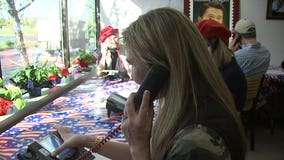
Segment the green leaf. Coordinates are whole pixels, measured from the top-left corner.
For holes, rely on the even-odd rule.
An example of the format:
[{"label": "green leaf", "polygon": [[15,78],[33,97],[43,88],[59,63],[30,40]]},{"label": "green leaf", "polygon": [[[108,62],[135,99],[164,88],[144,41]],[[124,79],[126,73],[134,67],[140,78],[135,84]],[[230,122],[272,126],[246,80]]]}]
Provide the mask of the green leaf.
[{"label": "green leaf", "polygon": [[11,85],[6,85],[5,87],[7,91],[8,91],[6,95],[6,99],[10,100],[14,100],[18,98],[22,98],[22,93],[19,87],[18,87]]},{"label": "green leaf", "polygon": [[42,65],[40,66],[36,64],[33,64],[27,67],[19,72],[18,73],[15,78],[16,84],[18,86],[22,88],[26,89],[28,81],[28,79],[32,80],[34,82],[35,86],[40,86],[48,81],[48,77],[54,74],[56,74],[60,77],[62,77],[62,75],[59,67],[58,67],[54,64],[47,66],[47,61]]},{"label": "green leaf", "polygon": [[3,85],[3,81],[1,77],[0,78],[0,87],[4,86]]},{"label": "green leaf", "polygon": [[87,60],[89,64],[93,64],[94,63],[96,59],[94,55],[93,56],[92,52],[82,49],[79,49],[78,52],[79,52],[79,56],[77,57],[79,61],[80,60]]},{"label": "green leaf", "polygon": [[19,110],[25,107],[25,101],[22,99],[17,99],[13,101],[13,102],[17,108]]},{"label": "green leaf", "polygon": [[0,97],[2,97],[6,99],[7,96],[6,95],[8,94],[8,90],[4,89],[5,88],[0,88]]}]

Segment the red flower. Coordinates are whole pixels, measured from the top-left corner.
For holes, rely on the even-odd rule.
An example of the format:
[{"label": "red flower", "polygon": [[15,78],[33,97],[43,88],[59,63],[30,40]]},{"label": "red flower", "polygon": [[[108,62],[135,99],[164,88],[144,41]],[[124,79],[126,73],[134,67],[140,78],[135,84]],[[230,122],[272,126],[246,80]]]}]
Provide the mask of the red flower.
[{"label": "red flower", "polygon": [[79,64],[80,62],[81,61],[77,58],[75,58],[74,61],[75,64]]},{"label": "red flower", "polygon": [[88,67],[88,63],[89,65],[88,60],[80,60],[79,65],[84,68],[84,67]]},{"label": "red flower", "polygon": [[49,82],[51,80],[56,80],[56,79],[58,76],[58,74],[53,74],[49,76],[48,78]]},{"label": "red flower", "polygon": [[62,67],[64,68],[60,68],[60,69],[62,76],[67,77],[67,76],[69,73],[69,72],[68,68]]},{"label": "red flower", "polygon": [[5,115],[8,109],[13,103],[14,102],[5,99],[1,97],[0,98],[0,116]]}]

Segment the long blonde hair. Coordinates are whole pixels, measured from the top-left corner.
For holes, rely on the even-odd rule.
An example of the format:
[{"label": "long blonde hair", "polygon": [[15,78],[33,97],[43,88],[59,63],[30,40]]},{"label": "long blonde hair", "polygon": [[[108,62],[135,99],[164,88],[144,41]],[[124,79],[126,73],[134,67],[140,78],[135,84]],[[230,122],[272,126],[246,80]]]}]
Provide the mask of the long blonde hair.
[{"label": "long blonde hair", "polygon": [[242,139],[245,149],[245,137],[241,123],[234,106],[234,103],[226,86],[217,68],[209,55],[207,45],[199,32],[188,18],[178,11],[170,8],[161,8],[150,11],[141,16],[134,22],[122,33],[126,47],[133,54],[140,59],[146,64],[159,64],[170,70],[170,76],[166,90],[163,96],[160,100],[161,104],[152,132],[151,151],[152,159],[158,160],[164,158],[172,144],[172,140],[176,133],[187,125],[193,122],[198,113],[195,96],[207,96],[214,97],[229,114],[237,124],[242,135]]}]

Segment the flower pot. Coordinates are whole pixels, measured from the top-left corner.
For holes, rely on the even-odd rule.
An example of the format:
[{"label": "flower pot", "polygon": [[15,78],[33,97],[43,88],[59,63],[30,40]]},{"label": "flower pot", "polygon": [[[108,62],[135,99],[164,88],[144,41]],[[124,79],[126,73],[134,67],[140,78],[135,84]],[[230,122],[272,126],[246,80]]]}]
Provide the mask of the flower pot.
[{"label": "flower pot", "polygon": [[6,115],[16,113],[18,111],[19,111],[15,104],[12,104],[7,110],[7,111]]},{"label": "flower pot", "polygon": [[80,60],[79,62],[79,66],[82,68],[87,68],[89,64],[88,65],[88,60]]},{"label": "flower pot", "polygon": [[39,87],[34,87],[36,88],[29,89],[28,93],[29,92],[30,99],[31,98],[37,97],[41,96],[41,88]]},{"label": "flower pot", "polygon": [[49,80],[48,83],[47,87],[50,88],[52,88],[56,86],[56,84],[60,84],[61,82],[61,77],[57,77],[57,78],[53,80]]},{"label": "flower pot", "polygon": [[49,93],[50,88],[42,88],[41,91],[41,96],[48,95]]}]

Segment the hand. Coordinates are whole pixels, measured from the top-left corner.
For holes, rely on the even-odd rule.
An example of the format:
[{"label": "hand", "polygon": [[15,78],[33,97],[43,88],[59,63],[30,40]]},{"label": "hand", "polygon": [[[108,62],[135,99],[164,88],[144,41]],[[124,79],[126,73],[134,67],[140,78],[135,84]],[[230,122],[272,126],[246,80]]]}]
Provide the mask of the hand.
[{"label": "hand", "polygon": [[107,50],[107,48],[103,48],[102,50],[101,48],[101,52],[102,56],[97,67],[96,68],[96,72],[99,77],[102,77],[103,76],[102,71],[103,69],[104,71],[107,67],[106,65],[110,64],[111,62],[110,63],[111,59],[111,56],[110,51]]},{"label": "hand", "polygon": [[64,143],[55,150],[52,154],[52,156],[56,156],[57,155],[65,149],[68,148],[73,148],[80,147],[78,148],[85,147],[92,147],[93,143],[93,139],[95,138],[87,135],[78,135],[71,133],[70,128],[64,126],[58,125],[57,125],[53,127],[58,131],[64,142]]},{"label": "hand", "polygon": [[123,113],[129,117],[123,121],[122,126],[122,130],[125,135],[130,147],[131,154],[133,159],[138,158],[144,159],[142,158],[144,157],[149,158],[150,156],[150,142],[152,127],[154,111],[153,108],[153,104],[150,103],[150,93],[149,91],[145,91],[143,95],[142,103],[138,112],[135,111],[134,102],[135,93],[130,94],[127,101],[126,106]]},{"label": "hand", "polygon": [[241,44],[239,43],[241,42],[237,42],[237,38],[239,37],[235,36],[232,40],[229,46],[230,49],[234,52],[238,50]]}]

